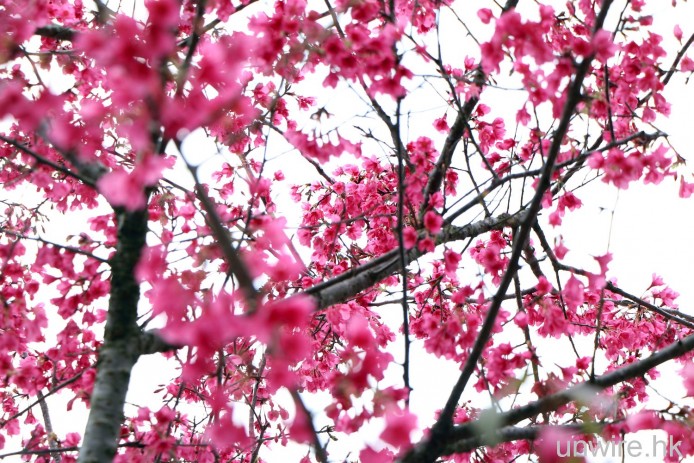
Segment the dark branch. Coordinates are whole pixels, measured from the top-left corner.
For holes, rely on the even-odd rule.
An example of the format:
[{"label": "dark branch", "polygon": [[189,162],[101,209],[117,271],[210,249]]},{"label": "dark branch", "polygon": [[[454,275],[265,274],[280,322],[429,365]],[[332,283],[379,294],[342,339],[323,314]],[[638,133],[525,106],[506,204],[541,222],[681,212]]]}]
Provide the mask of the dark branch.
[{"label": "dark branch", "polygon": [[[339,276],[308,289],[303,293],[313,297],[316,301],[316,309],[320,310],[345,301],[356,296],[361,292],[370,288],[375,284],[398,271],[400,267],[399,250],[395,249]],[[503,214],[497,217],[492,217],[462,227],[454,226],[446,227],[441,235],[437,239],[437,244],[472,238],[493,230],[517,226],[527,218],[527,211],[521,211],[516,214]],[[415,247],[405,252],[406,265],[425,254]]]},{"label": "dark branch", "polygon": [[99,351],[96,380],[91,397],[91,408],[78,461],[80,463],[98,463],[112,461],[115,455],[120,435],[120,427],[124,417],[124,406],[132,369],[140,354],[139,336],[140,330],[136,322],[140,288],[134,274],[141,252],[146,240],[148,215],[147,210],[129,211],[117,210],[116,214],[118,225],[118,242],[115,253],[111,260],[111,286],[107,319],[104,332],[104,342]]},{"label": "dark branch", "polygon": [[43,37],[52,38],[58,40],[70,41],[74,40],[77,34],[75,30],[61,25],[51,24],[52,25],[43,26],[36,29],[35,34]]},{"label": "dark branch", "polygon": [[[258,293],[253,284],[253,280],[244,262],[236,249],[233,245],[228,231],[223,224],[216,209],[216,205],[206,192],[198,179],[196,169],[184,159],[189,170],[195,182],[195,190],[196,196],[200,201],[206,213],[205,219],[216,239],[231,273],[235,276],[243,292],[250,311],[255,309],[257,302]],[[182,147],[180,141],[176,140],[178,150],[182,155]]]},{"label": "dark branch", "polygon": [[169,343],[162,338],[158,330],[149,330],[141,333],[139,339],[139,349],[140,355],[146,355],[174,351],[179,349],[184,346]]},{"label": "dark branch", "polygon": [[[625,381],[644,376],[648,371],[668,361],[682,356],[694,350],[694,334],[675,342],[646,358],[627,365],[598,377],[591,381],[585,381],[558,393],[544,397],[521,407],[499,414],[495,420],[500,427],[511,426],[542,413],[555,411],[560,407],[576,400],[584,401],[601,391]],[[470,422],[462,425],[454,426],[446,438],[446,445],[475,436],[476,422]]]},{"label": "dark branch", "polygon": [[463,453],[472,451],[480,447],[497,445],[501,443],[523,440],[534,441],[541,437],[542,433],[552,430],[565,432],[568,434],[594,434],[600,432],[608,425],[614,423],[589,422],[587,423],[581,423],[555,426],[545,425],[535,425],[519,427],[505,427],[456,442],[445,447],[441,455],[449,455]]},{"label": "dark branch", "polygon": [[46,245],[61,249],[77,254],[83,255],[96,260],[102,263],[108,263],[108,260],[95,255],[88,251],[72,246],[55,243],[44,239],[40,237],[30,236],[14,232],[3,227],[0,227],[0,232],[20,239],[34,241],[42,243]]},{"label": "dark branch", "polygon": [[84,176],[50,160],[42,156],[23,144],[13,139],[0,135],[0,140],[14,147],[35,159],[39,163],[50,167],[59,172],[76,179],[90,186],[95,187],[96,179],[89,178]]}]

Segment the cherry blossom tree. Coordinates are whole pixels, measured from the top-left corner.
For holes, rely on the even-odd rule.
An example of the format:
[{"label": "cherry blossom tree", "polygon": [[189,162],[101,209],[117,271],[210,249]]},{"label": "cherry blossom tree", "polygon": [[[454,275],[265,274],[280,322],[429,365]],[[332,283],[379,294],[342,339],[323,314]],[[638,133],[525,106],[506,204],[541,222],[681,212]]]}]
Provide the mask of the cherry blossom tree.
[{"label": "cherry blossom tree", "polygon": [[[301,461],[418,462],[451,461],[507,462],[525,456],[532,461],[560,461],[554,443],[599,436],[616,440],[642,429],[661,429],[682,445],[667,461],[694,454],[691,402],[684,396],[663,409],[643,408],[660,367],[679,372],[686,395],[694,395],[694,318],[677,309],[677,293],[655,274],[649,288],[624,287],[610,270],[611,252],[593,256],[567,247],[565,219],[580,212],[598,186],[624,190],[637,183],[677,185],[682,198],[694,193],[684,158],[660,127],[669,117],[668,85],[688,79],[694,69],[688,50],[694,34],[656,28],[658,15],[682,15],[682,1],[608,0],[527,1],[377,0],[148,0],[131,5],[77,0],[6,0],[0,3],[0,148],[3,214],[0,224],[0,401],[0,457],[36,462],[259,462],[301,447]],[[162,383],[146,406],[126,407],[127,391],[142,379],[130,372],[143,356],[159,356],[175,369],[175,377]],[[417,396],[415,354],[445,360],[459,379]],[[66,411],[47,405],[54,396],[89,407],[86,428],[55,420]],[[413,411],[424,395],[438,411],[432,420]],[[548,354],[565,348],[559,364]],[[66,222],[80,231],[65,233]]]}]

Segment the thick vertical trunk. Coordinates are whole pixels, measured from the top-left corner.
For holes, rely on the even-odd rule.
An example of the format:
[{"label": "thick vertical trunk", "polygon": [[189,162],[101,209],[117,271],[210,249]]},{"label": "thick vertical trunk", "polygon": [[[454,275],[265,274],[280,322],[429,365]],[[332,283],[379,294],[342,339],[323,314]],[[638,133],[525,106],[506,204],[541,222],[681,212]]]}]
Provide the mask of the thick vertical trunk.
[{"label": "thick vertical trunk", "polygon": [[110,261],[112,272],[109,306],[104,338],[104,343],[99,352],[96,381],[91,398],[91,408],[78,461],[80,463],[107,463],[112,461],[116,452],[124,415],[123,409],[128,388],[131,371],[140,354],[139,345],[139,329],[136,323],[139,297],[139,286],[134,276],[134,271],[144,245],[147,231],[147,211],[126,212],[117,210],[116,215],[119,224],[117,249]]},{"label": "thick vertical trunk", "polygon": [[121,425],[124,418],[123,409],[128,388],[131,371],[138,358],[137,345],[126,341],[117,341],[104,344],[99,353],[98,371],[95,384],[91,398],[91,407],[78,463],[105,463],[113,461],[117,448]]}]

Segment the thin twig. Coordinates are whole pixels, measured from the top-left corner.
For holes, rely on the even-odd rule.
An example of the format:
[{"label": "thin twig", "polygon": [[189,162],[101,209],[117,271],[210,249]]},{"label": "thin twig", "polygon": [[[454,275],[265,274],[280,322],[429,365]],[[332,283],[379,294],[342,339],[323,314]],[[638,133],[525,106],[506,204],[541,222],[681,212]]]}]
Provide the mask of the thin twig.
[{"label": "thin twig", "polygon": [[[402,309],[404,346],[403,377],[403,382],[407,393],[405,404],[409,406],[411,388],[409,375],[410,371],[410,346],[409,307],[407,295],[407,264],[405,255],[404,230],[405,175],[405,163],[402,151],[401,144],[396,144],[396,152],[398,163],[398,194],[397,217],[397,225],[396,232],[398,243],[398,258],[400,267],[400,271],[402,290],[401,305]],[[400,114],[401,100],[398,98],[396,113],[396,129],[399,133],[400,127]]]},{"label": "thin twig", "polygon": [[308,409],[299,393],[296,389],[292,388],[291,394],[297,405],[297,413],[303,413],[308,425],[313,438],[313,443],[316,459],[321,463],[328,463],[328,458],[326,450],[322,445],[318,436],[318,434],[313,423],[313,418],[311,413]]},{"label": "thin twig", "polygon": [[60,453],[56,451],[58,447],[56,440],[56,436],[53,428],[48,407],[42,391],[38,389],[37,396],[43,418],[45,430],[48,437],[49,448],[53,451],[51,455],[56,462],[59,463],[62,461],[62,457]]},{"label": "thin twig", "polygon": [[76,179],[92,187],[95,187],[95,180],[87,178],[80,174],[73,171],[42,156],[25,145],[13,139],[0,135],[0,140],[1,140],[34,158],[34,159],[40,163],[48,166],[59,172]]},{"label": "thin twig", "polygon": [[46,245],[61,249],[77,254],[83,255],[103,263],[109,263],[108,259],[102,258],[82,249],[72,246],[55,243],[40,237],[30,236],[23,234],[14,232],[3,227],[0,227],[0,232],[20,239],[34,241],[42,243]]}]

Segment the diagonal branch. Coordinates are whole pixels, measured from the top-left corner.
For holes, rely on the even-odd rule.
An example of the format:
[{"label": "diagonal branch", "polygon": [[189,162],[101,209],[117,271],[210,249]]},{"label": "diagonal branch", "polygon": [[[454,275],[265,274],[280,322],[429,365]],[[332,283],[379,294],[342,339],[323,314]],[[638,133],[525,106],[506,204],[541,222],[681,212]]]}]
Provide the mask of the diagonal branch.
[{"label": "diagonal branch", "polygon": [[195,190],[196,196],[200,201],[206,214],[205,219],[213,234],[216,239],[218,244],[229,267],[229,272],[235,276],[244,294],[248,307],[251,312],[255,309],[258,297],[258,292],[253,284],[253,280],[249,271],[245,263],[232,243],[229,231],[225,228],[217,211],[217,206],[207,193],[199,181],[197,174],[196,168],[189,163],[182,154],[182,146],[180,140],[175,140],[176,145],[183,158],[185,163],[195,182]]},{"label": "diagonal branch", "polygon": [[44,425],[48,439],[49,448],[54,452],[50,454],[57,463],[61,463],[62,459],[60,452],[57,452],[58,448],[58,445],[56,441],[56,436],[53,427],[48,406],[45,399],[43,392],[39,389],[37,396],[44,421]]},{"label": "diagonal branch", "polygon": [[312,440],[312,444],[314,448],[316,458],[319,463],[328,463],[328,456],[325,449],[321,443],[313,421],[313,416],[305,404],[298,390],[292,388],[291,395],[297,406],[297,414],[302,413],[311,434]]},{"label": "diagonal branch", "polygon": [[96,179],[87,177],[71,170],[61,165],[42,156],[30,148],[16,140],[0,135],[0,140],[1,140],[35,159],[38,163],[43,164],[52,168],[56,171],[60,172],[68,176],[76,179],[92,187],[95,187]]},{"label": "diagonal branch", "polygon": [[[611,282],[607,282],[604,288],[611,292],[619,295],[660,315],[665,318],[688,328],[694,330],[694,318],[684,313],[657,306],[646,301],[618,287]],[[542,247],[556,271],[561,270],[584,276],[588,276],[588,272],[582,269],[576,268],[559,262],[556,256],[550,246],[544,233],[537,222],[532,226],[540,241]]]},{"label": "diagonal branch", "polygon": [[40,243],[77,254],[83,255],[98,261],[106,264],[110,261],[101,257],[95,255],[90,252],[77,247],[52,242],[37,236],[30,236],[12,231],[3,227],[0,227],[0,233],[8,235],[19,239],[39,242]]},{"label": "diagonal branch", "polygon": [[621,289],[610,282],[605,285],[605,289],[628,299],[641,306],[643,306],[651,311],[656,313],[669,320],[687,327],[688,328],[694,330],[694,322],[691,320],[687,320],[687,314],[676,312],[678,311],[666,311],[666,309],[656,306],[644,300]]},{"label": "diagonal branch", "polygon": [[229,266],[230,271],[236,278],[244,294],[249,307],[251,311],[255,308],[258,294],[249,271],[238,252],[232,244],[228,231],[222,224],[214,203],[204,190],[196,177],[195,179],[196,187],[196,195],[200,201],[206,213],[206,221],[210,227],[218,243]]},{"label": "diagonal branch", "polygon": [[[399,250],[397,248],[356,268],[341,274],[336,277],[307,289],[303,293],[314,298],[316,302],[316,310],[322,310],[335,304],[344,302],[356,296],[361,292],[368,289],[385,278],[396,273],[400,268]],[[467,239],[471,238],[493,230],[499,230],[505,227],[512,227],[517,226],[527,218],[527,211],[523,210],[513,215],[509,214],[502,214],[496,217],[491,217],[462,227],[454,226],[447,226],[437,240],[437,244]],[[425,254],[416,247],[405,252],[405,263],[409,264]]]},{"label": "diagonal branch", "polygon": [[483,446],[491,446],[503,443],[521,440],[534,441],[541,437],[542,433],[553,430],[566,432],[568,434],[594,434],[600,432],[607,426],[616,422],[588,422],[586,423],[578,423],[563,425],[535,425],[519,427],[505,427],[474,436],[466,439],[461,440],[446,446],[442,455],[449,455],[469,452]]},{"label": "diagonal branch", "polygon": [[[617,369],[591,380],[580,383],[563,391],[542,398],[520,407],[498,415],[495,420],[501,427],[510,426],[531,418],[541,413],[555,411],[560,407],[576,400],[584,400],[601,391],[625,381],[645,375],[650,370],[668,361],[682,356],[694,350],[694,335],[690,335],[671,344],[646,358]],[[454,426],[446,437],[446,445],[475,436],[476,422],[469,422],[462,425]]]}]

